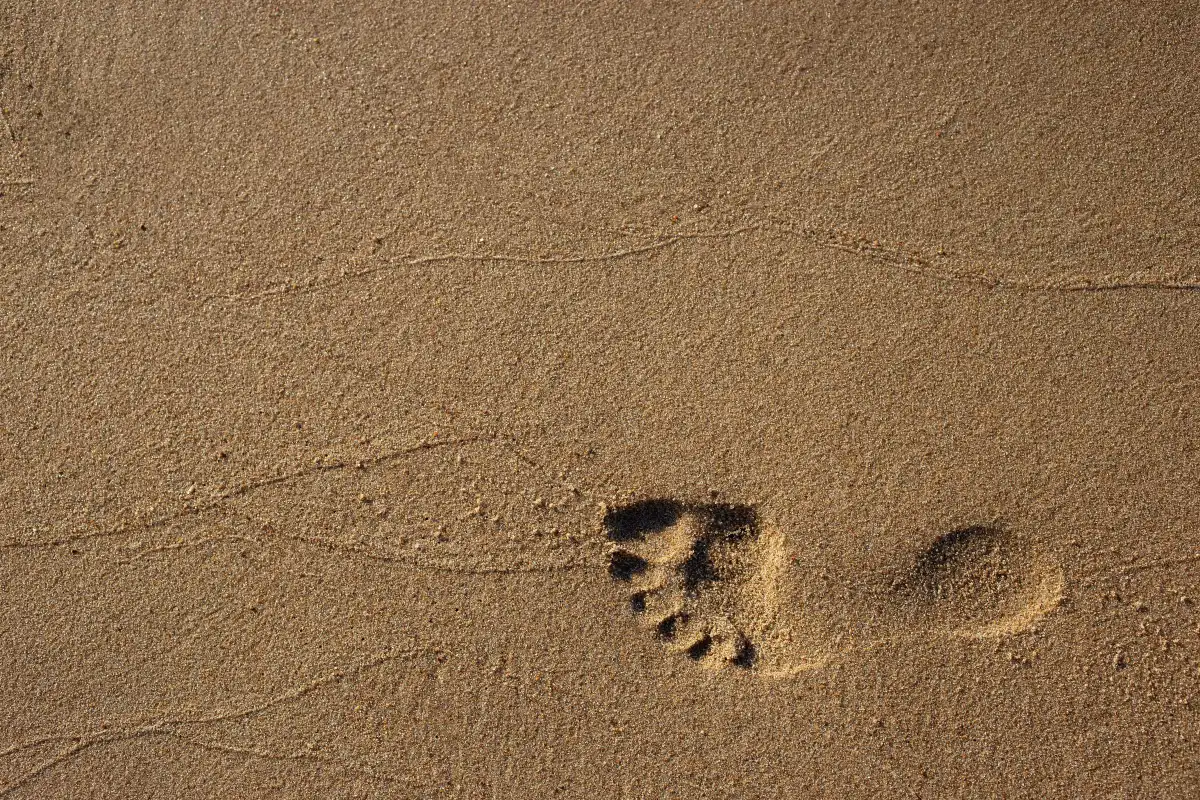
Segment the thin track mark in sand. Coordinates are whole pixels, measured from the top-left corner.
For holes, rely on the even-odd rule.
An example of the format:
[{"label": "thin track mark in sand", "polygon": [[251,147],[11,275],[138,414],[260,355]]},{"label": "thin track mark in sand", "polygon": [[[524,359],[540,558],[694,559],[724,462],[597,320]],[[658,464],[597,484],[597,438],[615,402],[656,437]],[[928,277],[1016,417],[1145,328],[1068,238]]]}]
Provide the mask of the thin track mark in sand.
[{"label": "thin track mark in sand", "polygon": [[396,270],[402,267],[455,261],[482,263],[494,262],[539,265],[592,263],[616,260],[666,249],[689,240],[729,238],[746,234],[759,229],[760,225],[749,225],[728,231],[705,231],[669,234],[642,245],[596,254],[577,254],[561,256],[527,256],[499,253],[448,253],[406,257],[375,266],[354,270],[344,270],[336,276],[324,279],[316,278],[300,283],[277,284],[258,292],[243,294],[209,295],[202,300],[206,304],[219,301],[234,302],[251,302],[287,295],[291,296],[311,293],[345,282]]},{"label": "thin track mark in sand", "polygon": [[427,440],[412,446],[355,462],[341,461],[320,462],[284,474],[250,480],[224,492],[205,502],[188,506],[178,512],[153,518],[132,526],[125,523],[119,523],[106,529],[72,533],[49,539],[0,542],[0,549],[41,549],[58,547],[80,542],[157,529],[176,521],[211,511],[218,511],[230,500],[251,494],[266,487],[288,483],[319,473],[379,466],[398,461],[415,454],[445,447],[462,446],[478,442],[493,441],[499,437],[480,434],[451,439]]},{"label": "thin track mark in sand", "polygon": [[[486,575],[566,573],[595,567],[598,561],[584,557],[576,557],[577,550],[564,559],[550,563],[476,564],[462,564],[450,559],[437,559],[405,556],[376,549],[367,546],[342,543],[324,537],[295,534],[283,534],[271,528],[265,535],[257,537],[240,534],[221,534],[177,542],[168,545],[137,552],[130,560],[147,558],[160,553],[232,543],[239,543],[262,547],[289,542],[310,546],[331,553],[390,565],[401,569],[459,575]],[[234,515],[247,522],[259,524],[258,520],[248,515]]]},{"label": "thin track mark in sand", "polygon": [[1103,580],[1118,577],[1122,577],[1200,562],[1200,552],[1169,558],[1165,558],[1139,563],[1130,563],[1109,569],[1090,573],[1081,577],[1080,584],[1086,586],[1093,586]]},{"label": "thin track mark in sand", "polygon": [[559,256],[531,256],[501,253],[443,253],[394,259],[382,264],[353,270],[344,269],[336,276],[308,278],[302,281],[275,284],[257,292],[211,295],[202,298],[203,305],[216,302],[242,303],[315,293],[343,283],[410,266],[454,261],[480,263],[494,262],[539,265],[594,263],[617,260],[669,249],[694,241],[727,239],[766,232],[788,235],[818,247],[840,251],[926,279],[951,284],[970,285],[991,290],[1030,293],[1089,293],[1140,290],[1200,291],[1200,280],[1135,278],[1129,276],[1073,277],[1054,280],[1034,281],[996,275],[983,270],[949,270],[935,267],[929,256],[886,243],[872,237],[828,228],[798,227],[786,222],[768,218],[728,230],[679,232],[663,234],[644,244],[595,254],[581,253]]},{"label": "thin track mark in sand", "polygon": [[[576,571],[594,566],[591,562],[581,559],[550,563],[491,565],[487,564],[466,565],[449,560],[440,561],[427,558],[409,557],[382,551],[365,546],[337,542],[324,537],[298,534],[283,534],[271,529],[268,535],[257,541],[259,545],[276,541],[292,541],[319,548],[329,552],[421,571],[466,575],[551,573]],[[251,516],[241,515],[246,520],[257,523]]]},{"label": "thin track mark in sand", "polygon": [[[55,767],[70,762],[86,751],[98,746],[152,737],[171,737],[198,747],[207,744],[185,735],[187,729],[253,718],[280,705],[300,699],[317,690],[376,669],[387,663],[403,659],[415,660],[421,656],[433,656],[436,664],[446,660],[446,653],[412,647],[400,650],[384,650],[347,667],[336,668],[327,675],[294,687],[265,700],[242,707],[195,717],[167,716],[140,724],[119,729],[86,731],[75,733],[46,734],[13,744],[0,752],[0,758],[6,758],[42,746],[59,743],[71,743],[65,749],[35,765],[6,785],[0,787],[0,797],[6,797]],[[258,755],[257,751],[239,748],[244,755]]]},{"label": "thin track mark in sand", "polygon": [[373,765],[335,757],[325,756],[318,753],[305,751],[278,752],[257,748],[243,747],[215,741],[190,737],[177,734],[172,738],[182,744],[204,750],[255,759],[273,761],[310,762],[322,767],[388,784],[402,783],[409,784],[413,782],[413,778],[393,774],[381,770]]},{"label": "thin track mark in sand", "polygon": [[1142,290],[1200,291],[1200,280],[1173,280],[1133,279],[1116,276],[1039,281],[1030,281],[995,275],[985,271],[951,270],[938,269],[932,265],[930,257],[914,251],[907,251],[874,238],[833,229],[799,228],[777,220],[769,220],[760,228],[774,230],[808,241],[814,245],[855,255],[891,266],[919,277],[946,283],[975,285],[982,288],[1030,293],[1079,293]]},{"label": "thin track mark in sand", "polygon": [[203,503],[135,525],[121,523],[104,530],[80,532],[43,540],[0,543],[0,549],[48,549],[88,541],[154,530],[180,520],[210,514],[247,523],[262,534],[220,533],[176,541],[137,551],[129,557],[130,561],[177,551],[238,542],[258,547],[292,542],[318,548],[328,552],[415,570],[465,575],[561,573],[594,567],[594,562],[577,549],[549,563],[464,564],[452,559],[439,559],[396,553],[369,546],[336,541],[326,537],[281,532],[259,518],[227,508],[229,501],[272,486],[284,485],[317,474],[352,469],[359,470],[388,465],[418,453],[451,446],[463,447],[478,443],[495,443],[505,448],[514,458],[544,474],[567,489],[582,496],[591,496],[520,450],[517,437],[505,432],[490,432],[424,442],[370,458],[347,461],[327,461],[297,469],[285,474],[250,480]]}]

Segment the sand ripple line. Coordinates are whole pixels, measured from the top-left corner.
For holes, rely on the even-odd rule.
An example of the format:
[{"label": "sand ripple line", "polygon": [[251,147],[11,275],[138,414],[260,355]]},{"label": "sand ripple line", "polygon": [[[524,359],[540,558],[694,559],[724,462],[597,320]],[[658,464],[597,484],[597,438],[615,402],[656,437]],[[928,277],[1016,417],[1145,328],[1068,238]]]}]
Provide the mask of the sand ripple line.
[{"label": "sand ripple line", "polygon": [[393,259],[381,264],[355,269],[344,268],[334,276],[314,276],[301,280],[275,284],[254,292],[211,295],[202,298],[203,304],[260,302],[281,297],[310,294],[332,288],[340,284],[408,267],[447,262],[488,263],[492,262],[534,265],[597,263],[618,260],[670,249],[690,242],[727,239],[768,232],[796,237],[814,246],[841,251],[870,260],[874,263],[938,282],[1028,293],[1078,293],[1141,290],[1200,291],[1200,280],[1192,276],[1164,277],[1142,273],[1096,276],[1070,275],[1039,281],[1000,275],[981,268],[957,269],[935,266],[935,257],[863,234],[834,228],[802,227],[783,221],[768,218],[727,230],[674,232],[661,234],[645,244],[598,253],[578,253],[554,256],[523,255],[504,253],[477,253],[447,252]]},{"label": "sand ripple line", "polygon": [[709,239],[722,239],[744,235],[760,229],[761,225],[753,224],[726,231],[703,231],[668,234],[642,245],[593,254],[581,253],[557,256],[529,256],[499,253],[448,253],[414,256],[360,269],[343,269],[335,276],[326,278],[314,277],[301,281],[277,284],[256,292],[214,295],[203,298],[205,304],[216,302],[256,302],[286,295],[303,295],[326,289],[338,284],[406,267],[447,262],[462,262],[485,263],[493,262],[538,265],[571,264],[607,262],[667,249],[687,241]]},{"label": "sand ripple line", "polygon": [[69,743],[67,747],[51,757],[37,764],[0,789],[0,797],[7,796],[59,765],[69,763],[88,750],[99,746],[151,737],[171,737],[195,746],[239,751],[245,755],[259,755],[259,751],[227,747],[188,735],[188,731],[225,722],[248,720],[283,704],[298,700],[328,685],[339,683],[398,660],[416,660],[422,657],[433,657],[438,664],[446,660],[446,654],[436,650],[425,650],[414,648],[386,649],[347,667],[337,668],[328,674],[285,691],[265,700],[239,708],[192,717],[166,716],[137,725],[122,728],[42,735],[12,745],[0,752],[0,759],[11,757],[32,749],[50,744]]},{"label": "sand ripple line", "polygon": [[107,538],[158,529],[180,520],[220,509],[231,500],[252,494],[268,487],[288,484],[304,478],[322,473],[382,466],[416,454],[442,448],[460,447],[477,442],[497,440],[498,436],[480,434],[453,438],[425,440],[417,444],[377,456],[353,461],[316,461],[312,464],[284,474],[252,479],[227,490],[205,502],[190,504],[176,512],[131,525],[123,523],[101,530],[79,531],[48,539],[20,540],[0,543],[0,549],[52,548],[95,539]]}]

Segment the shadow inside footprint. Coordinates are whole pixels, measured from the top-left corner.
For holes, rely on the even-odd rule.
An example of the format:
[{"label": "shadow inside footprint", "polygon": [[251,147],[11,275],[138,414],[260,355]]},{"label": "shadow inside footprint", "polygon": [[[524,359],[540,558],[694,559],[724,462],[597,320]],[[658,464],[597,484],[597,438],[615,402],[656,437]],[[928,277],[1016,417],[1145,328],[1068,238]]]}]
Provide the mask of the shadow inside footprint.
[{"label": "shadow inside footprint", "polygon": [[897,586],[922,597],[928,602],[935,603],[949,600],[956,595],[971,595],[999,590],[1008,582],[1009,575],[1003,533],[998,527],[974,526],[956,530],[941,536],[925,551],[919,555],[910,573],[898,582]]},{"label": "shadow inside footprint", "polygon": [[737,623],[741,590],[755,567],[743,552],[745,544],[758,537],[757,514],[750,506],[721,503],[685,503],[663,499],[652,499],[613,509],[603,518],[607,537],[614,545],[610,552],[608,568],[611,578],[634,585],[628,600],[631,612],[645,621],[659,639],[696,662],[751,667],[757,650]]},{"label": "shadow inside footprint", "polygon": [[933,599],[942,596],[944,588],[952,586],[955,577],[967,563],[979,563],[997,555],[1001,542],[1001,532],[997,527],[973,526],[956,530],[941,536],[923,553],[918,558],[913,572],[911,584],[921,589]]},{"label": "shadow inside footprint", "polygon": [[605,516],[604,523],[609,539],[616,542],[642,540],[648,535],[667,529],[676,524],[683,509],[681,504],[668,500],[655,499],[642,502],[609,511]]},{"label": "shadow inside footprint", "polygon": [[710,504],[705,507],[711,521],[713,529],[717,532],[739,538],[757,532],[757,514],[753,508],[746,505],[724,504]]},{"label": "shadow inside footprint", "polygon": [[611,555],[609,565],[609,573],[612,578],[629,583],[637,575],[645,571],[649,565],[646,559],[627,551],[614,551]]},{"label": "shadow inside footprint", "polygon": [[695,594],[705,584],[717,580],[718,576],[716,568],[711,559],[710,542],[705,539],[698,539],[693,543],[690,553],[679,568],[682,586],[685,592],[689,594]]},{"label": "shadow inside footprint", "polygon": [[1061,579],[1040,567],[1028,545],[998,525],[978,525],[957,529],[939,537],[918,557],[909,572],[896,580],[893,585],[911,615],[924,620],[920,627],[964,634],[983,634],[1017,630],[1055,605],[1061,591]]}]

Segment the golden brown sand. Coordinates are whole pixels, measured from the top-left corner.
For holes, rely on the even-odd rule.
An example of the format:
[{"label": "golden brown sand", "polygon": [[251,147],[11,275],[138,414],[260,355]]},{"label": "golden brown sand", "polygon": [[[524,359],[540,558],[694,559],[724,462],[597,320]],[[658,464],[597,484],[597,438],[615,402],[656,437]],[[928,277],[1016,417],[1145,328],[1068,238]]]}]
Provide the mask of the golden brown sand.
[{"label": "golden brown sand", "polygon": [[1197,797],[1200,787],[1200,472],[1197,447],[1200,347],[1198,16],[1190,6],[1096,3],[1063,10],[995,4],[599,5],[392,5],[0,3],[0,798],[390,797],[405,798]]}]

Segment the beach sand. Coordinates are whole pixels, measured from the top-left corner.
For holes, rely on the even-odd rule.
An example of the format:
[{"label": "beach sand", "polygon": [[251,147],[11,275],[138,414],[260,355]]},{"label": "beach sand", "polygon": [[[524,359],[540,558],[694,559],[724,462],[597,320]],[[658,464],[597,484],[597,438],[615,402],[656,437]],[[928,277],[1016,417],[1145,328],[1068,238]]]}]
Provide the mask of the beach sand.
[{"label": "beach sand", "polygon": [[359,4],[0,3],[0,798],[396,797],[401,798],[1196,797],[1200,792],[1200,426],[1200,215],[1197,208],[1199,22],[1189,5],[1098,4],[1060,9],[816,2],[795,6]]}]

